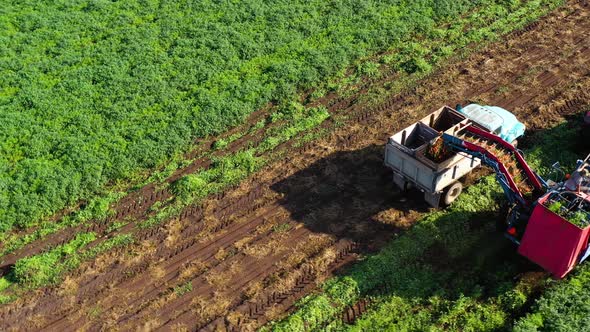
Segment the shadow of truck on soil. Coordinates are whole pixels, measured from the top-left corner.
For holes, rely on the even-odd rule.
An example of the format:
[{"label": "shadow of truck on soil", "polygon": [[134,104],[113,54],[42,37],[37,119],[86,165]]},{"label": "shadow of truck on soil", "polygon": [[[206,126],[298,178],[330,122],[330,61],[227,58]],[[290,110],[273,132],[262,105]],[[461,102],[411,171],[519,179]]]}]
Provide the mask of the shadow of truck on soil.
[{"label": "shadow of truck on soil", "polygon": [[403,219],[409,214],[428,211],[427,206],[419,192],[413,192],[402,194],[398,191],[392,181],[391,171],[383,165],[383,146],[372,145],[359,150],[335,152],[287,178],[272,185],[271,189],[283,195],[282,204],[291,214],[291,218],[302,223],[313,232],[334,235],[337,239],[346,238],[367,247],[380,247],[379,241],[383,241],[406,226],[382,214],[387,214]]}]

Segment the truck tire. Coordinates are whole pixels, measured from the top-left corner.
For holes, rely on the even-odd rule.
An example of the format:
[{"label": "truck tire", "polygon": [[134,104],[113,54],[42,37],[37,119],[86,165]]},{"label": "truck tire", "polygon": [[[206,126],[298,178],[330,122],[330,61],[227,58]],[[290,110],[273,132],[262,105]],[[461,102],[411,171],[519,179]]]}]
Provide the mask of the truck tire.
[{"label": "truck tire", "polygon": [[402,192],[407,192],[408,190],[411,186],[411,184],[406,181],[403,177],[395,173],[393,175],[393,181],[397,188]]},{"label": "truck tire", "polygon": [[443,199],[443,203],[448,206],[449,205],[454,202],[455,199],[461,194],[463,187],[462,183],[460,182],[455,182],[446,189],[444,195]]}]

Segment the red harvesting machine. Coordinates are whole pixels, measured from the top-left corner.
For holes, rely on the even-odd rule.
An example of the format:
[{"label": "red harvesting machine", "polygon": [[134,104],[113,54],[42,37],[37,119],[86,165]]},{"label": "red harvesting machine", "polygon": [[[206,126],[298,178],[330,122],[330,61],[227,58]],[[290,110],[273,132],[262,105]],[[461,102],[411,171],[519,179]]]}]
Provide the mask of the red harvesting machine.
[{"label": "red harvesting machine", "polygon": [[[504,234],[518,246],[518,252],[551,273],[556,278],[562,278],[576,266],[590,256],[589,238],[590,230],[590,154],[583,160],[579,160],[576,168],[567,181],[557,182],[544,180],[530,168],[524,159],[522,153],[512,145],[496,135],[472,125],[467,125],[454,134],[444,133],[443,138],[445,144],[455,151],[464,153],[480,160],[484,164],[492,168],[511,206]],[[559,166],[556,162],[553,167],[559,171]]]}]

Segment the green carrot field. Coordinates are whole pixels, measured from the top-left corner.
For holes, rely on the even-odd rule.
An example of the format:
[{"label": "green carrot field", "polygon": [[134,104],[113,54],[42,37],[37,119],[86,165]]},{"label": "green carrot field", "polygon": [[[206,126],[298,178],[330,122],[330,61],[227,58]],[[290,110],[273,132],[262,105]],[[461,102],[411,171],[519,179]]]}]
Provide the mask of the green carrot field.
[{"label": "green carrot field", "polygon": [[[139,170],[160,165],[177,153],[188,149],[194,139],[219,133],[241,122],[252,112],[269,102],[283,103],[295,99],[299,91],[325,86],[329,79],[359,58],[386,50],[395,44],[415,38],[428,38],[438,23],[494,1],[293,1],[283,2],[254,0],[241,2],[219,1],[60,1],[40,3],[35,1],[7,1],[0,9],[0,120],[0,135],[0,230],[27,226],[97,192],[104,185],[134,178]],[[414,72],[418,67],[408,62],[405,68]]]}]

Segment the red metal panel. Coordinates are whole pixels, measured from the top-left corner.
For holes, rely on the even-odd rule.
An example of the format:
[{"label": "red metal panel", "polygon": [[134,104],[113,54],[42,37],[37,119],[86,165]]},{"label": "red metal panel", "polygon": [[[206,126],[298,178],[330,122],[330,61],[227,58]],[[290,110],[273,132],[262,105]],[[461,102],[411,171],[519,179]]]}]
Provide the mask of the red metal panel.
[{"label": "red metal panel", "polygon": [[539,200],[539,202],[533,211],[518,249],[519,253],[542,267],[546,270],[552,273],[555,278],[562,278],[576,266],[579,256],[582,250],[586,249],[590,232],[590,226],[582,229],[572,224],[558,215],[554,213],[541,204],[549,197],[547,195]]}]

